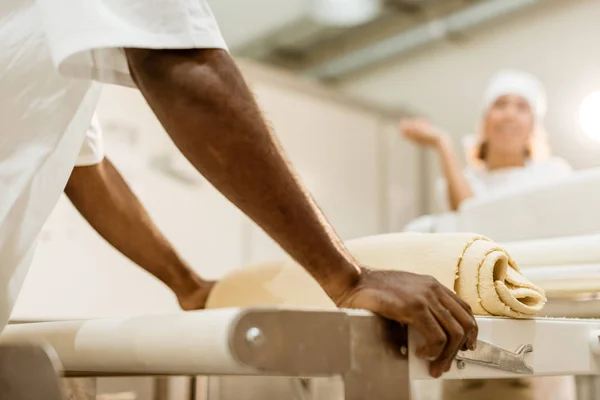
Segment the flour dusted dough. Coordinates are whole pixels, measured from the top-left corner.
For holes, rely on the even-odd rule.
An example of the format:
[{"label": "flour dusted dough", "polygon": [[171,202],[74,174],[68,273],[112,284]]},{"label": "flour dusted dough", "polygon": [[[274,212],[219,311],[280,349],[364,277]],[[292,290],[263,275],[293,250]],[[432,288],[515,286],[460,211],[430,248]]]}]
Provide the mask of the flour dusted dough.
[{"label": "flour dusted dough", "polygon": [[[516,264],[504,249],[486,237],[465,233],[442,234],[396,233],[355,239],[346,243],[347,248],[361,263],[375,269],[399,270],[433,276],[447,287],[453,290],[470,305],[476,315],[490,315],[523,318],[533,317],[542,309],[546,301],[543,290],[535,286],[522,276]],[[302,267],[290,260],[257,264],[234,271],[216,284],[207,302],[207,308],[262,306],[310,307],[334,309],[335,306],[318,284]]]}]

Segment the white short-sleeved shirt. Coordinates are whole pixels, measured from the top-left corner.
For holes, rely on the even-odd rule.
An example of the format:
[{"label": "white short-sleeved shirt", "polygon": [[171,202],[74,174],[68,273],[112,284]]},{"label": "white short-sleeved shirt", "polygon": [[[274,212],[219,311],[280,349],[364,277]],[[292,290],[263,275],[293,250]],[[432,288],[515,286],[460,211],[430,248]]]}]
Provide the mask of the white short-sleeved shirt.
[{"label": "white short-sleeved shirt", "polygon": [[101,127],[95,113],[92,119],[92,121],[86,130],[84,140],[77,159],[75,165],[77,167],[90,166],[99,164],[105,158],[105,150]]},{"label": "white short-sleeved shirt", "polygon": [[60,197],[73,167],[76,163],[98,100],[100,82],[133,86],[123,49],[129,47],[162,49],[197,48],[227,48],[206,0],[0,0],[0,123],[3,129],[0,135],[0,331],[5,326],[31,262],[39,232]]},{"label": "white short-sleeved shirt", "polygon": [[[473,192],[475,197],[493,196],[499,194],[515,190],[518,190],[539,185],[544,185],[568,177],[573,168],[564,160],[558,157],[552,157],[546,160],[538,162],[529,162],[523,167],[504,168],[490,171],[485,169],[477,170],[470,168],[466,168],[464,172],[466,178]],[[439,179],[436,185],[436,195],[439,206],[445,211],[449,210],[449,202],[447,185],[445,179]]]}]

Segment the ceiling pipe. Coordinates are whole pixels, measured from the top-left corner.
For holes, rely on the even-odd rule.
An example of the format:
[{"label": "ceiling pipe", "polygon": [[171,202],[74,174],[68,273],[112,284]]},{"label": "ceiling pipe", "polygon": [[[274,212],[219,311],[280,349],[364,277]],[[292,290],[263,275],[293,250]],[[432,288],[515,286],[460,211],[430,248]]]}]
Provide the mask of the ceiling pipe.
[{"label": "ceiling pipe", "polygon": [[408,51],[442,39],[452,34],[479,26],[494,19],[514,13],[545,0],[487,0],[451,14],[428,22],[415,28],[354,51],[336,59],[320,64],[303,72],[306,75],[314,78],[323,79],[333,78],[356,71],[397,56]]},{"label": "ceiling pipe", "polygon": [[309,15],[312,19],[320,23],[331,26],[351,27],[365,23],[371,20],[381,13],[382,9],[382,5],[381,0],[312,0],[310,4]]}]

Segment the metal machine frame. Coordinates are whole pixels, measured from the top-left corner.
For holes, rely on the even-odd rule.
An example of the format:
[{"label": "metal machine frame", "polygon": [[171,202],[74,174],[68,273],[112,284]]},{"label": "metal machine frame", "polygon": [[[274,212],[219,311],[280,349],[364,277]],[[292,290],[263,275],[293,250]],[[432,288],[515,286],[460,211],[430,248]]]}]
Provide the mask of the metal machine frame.
[{"label": "metal machine frame", "polygon": [[[339,310],[334,311],[269,308],[226,309],[115,319],[51,322],[10,325],[0,337],[0,393],[11,393],[10,400],[31,400],[33,393],[46,393],[49,400],[61,400],[56,380],[61,377],[138,376],[220,376],[285,377],[338,379],[340,397],[346,400],[410,400],[410,380],[432,379],[427,372],[427,363],[413,355],[421,339],[415,332],[363,311]],[[458,354],[456,365],[442,379],[468,378],[473,379],[563,375],[591,376],[600,374],[600,320],[545,318],[526,320],[484,317],[477,319],[480,329],[478,349]]]}]

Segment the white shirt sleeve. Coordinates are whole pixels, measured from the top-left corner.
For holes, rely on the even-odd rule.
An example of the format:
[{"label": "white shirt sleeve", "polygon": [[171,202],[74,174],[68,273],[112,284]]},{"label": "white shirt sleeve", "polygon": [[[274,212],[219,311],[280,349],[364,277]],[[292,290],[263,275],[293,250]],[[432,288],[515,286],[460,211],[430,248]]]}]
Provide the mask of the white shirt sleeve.
[{"label": "white shirt sleeve", "polygon": [[85,138],[75,165],[76,167],[96,165],[102,161],[105,156],[105,152],[101,129],[96,115],[94,114],[92,121],[86,132]]},{"label": "white shirt sleeve", "polygon": [[214,48],[228,49],[206,0],[35,0],[39,7],[54,64],[61,74],[69,77],[95,80],[105,83],[134,86],[129,71],[123,48],[172,49]]}]

